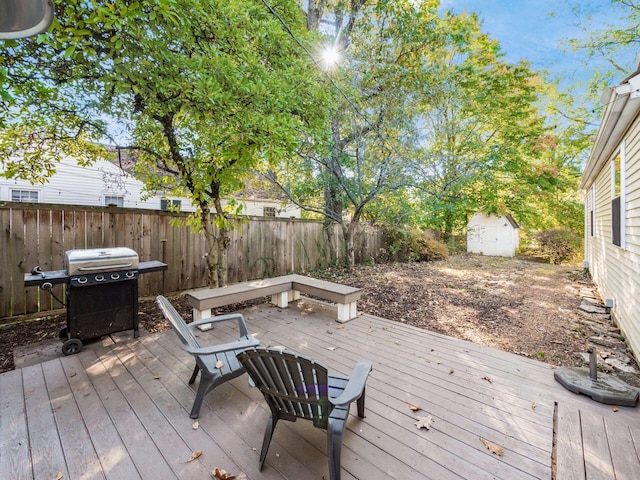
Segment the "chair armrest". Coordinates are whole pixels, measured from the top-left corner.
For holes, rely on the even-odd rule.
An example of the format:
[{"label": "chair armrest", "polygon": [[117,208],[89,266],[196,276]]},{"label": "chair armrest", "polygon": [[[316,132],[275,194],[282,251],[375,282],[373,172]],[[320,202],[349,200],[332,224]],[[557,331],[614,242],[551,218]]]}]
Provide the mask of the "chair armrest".
[{"label": "chair armrest", "polygon": [[188,324],[187,323],[187,327],[193,332],[196,327],[200,325],[217,323],[223,321],[234,320],[234,319],[238,321],[239,331],[241,337],[248,336],[248,332],[244,318],[241,314],[235,313],[230,314],[222,315],[199,320]]},{"label": "chair armrest", "polygon": [[204,347],[194,348],[188,345],[184,347],[187,352],[193,355],[213,355],[219,353],[250,348],[259,345],[260,341],[253,337],[245,336],[239,340],[232,342],[223,344]]},{"label": "chair armrest", "polygon": [[336,406],[349,404],[361,396],[364,390],[367,378],[372,369],[372,363],[367,360],[359,360],[355,367],[343,392],[337,398],[329,398],[330,403]]}]

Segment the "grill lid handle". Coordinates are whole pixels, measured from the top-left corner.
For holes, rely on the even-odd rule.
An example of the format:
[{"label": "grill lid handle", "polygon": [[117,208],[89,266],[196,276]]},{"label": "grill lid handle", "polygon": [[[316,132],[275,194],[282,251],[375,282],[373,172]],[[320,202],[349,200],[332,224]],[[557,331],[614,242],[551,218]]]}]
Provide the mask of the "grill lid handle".
[{"label": "grill lid handle", "polygon": [[127,263],[125,264],[112,264],[99,266],[89,267],[79,267],[78,270],[81,271],[90,271],[109,270],[122,269],[130,267],[134,264],[130,263]]}]

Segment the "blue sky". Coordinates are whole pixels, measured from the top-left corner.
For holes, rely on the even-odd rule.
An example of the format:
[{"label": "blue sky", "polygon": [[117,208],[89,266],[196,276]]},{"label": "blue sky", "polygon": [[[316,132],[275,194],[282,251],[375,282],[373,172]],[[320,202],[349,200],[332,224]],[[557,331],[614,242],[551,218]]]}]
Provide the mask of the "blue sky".
[{"label": "blue sky", "polygon": [[[499,41],[508,61],[515,63],[523,58],[528,59],[535,69],[547,69],[559,75],[565,76],[573,72],[580,78],[592,76],[594,62],[587,63],[579,54],[565,51],[566,47],[561,46],[562,39],[583,35],[576,25],[576,18],[566,0],[441,0],[442,7],[459,13],[464,10],[478,13],[483,22],[483,31]],[[619,13],[611,7],[610,0],[589,0],[589,4],[597,7],[602,11],[597,21],[600,26],[617,22]],[[634,58],[630,58],[624,62],[629,65],[629,74],[635,70]]]}]

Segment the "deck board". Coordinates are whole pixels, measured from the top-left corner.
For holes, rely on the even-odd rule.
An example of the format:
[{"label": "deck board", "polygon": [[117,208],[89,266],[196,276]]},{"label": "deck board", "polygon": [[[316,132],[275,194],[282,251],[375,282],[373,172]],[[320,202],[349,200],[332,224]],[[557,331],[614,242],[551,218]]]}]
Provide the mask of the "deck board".
[{"label": "deck board", "polygon": [[42,364],[44,374],[58,432],[62,445],[70,478],[76,479],[104,479],[105,477],[96,453],[93,447],[91,438],[84,422],[68,381],[59,359]]},{"label": "deck board", "polygon": [[31,478],[31,468],[29,456],[29,442],[24,403],[21,371],[11,371],[0,375],[0,478],[9,478],[24,479]]},{"label": "deck board", "polygon": [[32,454],[33,477],[38,478],[55,478],[59,474],[69,477],[61,443],[56,428],[55,420],[48,395],[43,371],[40,364],[25,367],[22,371],[26,412],[31,450],[36,453]]},{"label": "deck board", "polygon": [[[282,345],[320,361],[336,371],[347,375],[360,357],[373,361],[373,371],[367,383],[366,419],[358,419],[353,408],[345,431],[342,461],[342,479],[436,479],[552,479],[554,420],[557,424],[556,445],[557,480],[609,478],[614,479],[640,478],[640,425],[637,409],[621,407],[617,411],[566,391],[553,380],[553,368],[540,362],[365,314],[346,324],[338,324],[324,309],[302,302],[285,310],[261,304],[243,311],[250,331],[265,345]],[[194,363],[172,331],[132,338],[128,335],[115,335],[115,343],[100,343],[72,357],[65,357],[0,375],[0,478],[54,478],[59,471],[66,478],[93,478],[192,479],[209,478],[213,468],[225,469],[239,479],[316,480],[327,476],[326,435],[308,422],[279,422],[263,471],[258,470],[258,456],[269,411],[261,396],[243,376],[220,386],[206,397],[196,429],[188,415],[195,397],[194,386],[187,385]],[[214,329],[198,334],[203,342],[225,342],[237,338],[238,332],[231,324],[217,324]],[[431,430],[417,429],[413,423],[423,414],[434,417]],[[498,456],[486,450],[481,437],[503,447],[504,455]],[[204,453],[192,463],[186,461],[196,449]],[[408,403],[422,407],[421,411],[411,412]]]}]

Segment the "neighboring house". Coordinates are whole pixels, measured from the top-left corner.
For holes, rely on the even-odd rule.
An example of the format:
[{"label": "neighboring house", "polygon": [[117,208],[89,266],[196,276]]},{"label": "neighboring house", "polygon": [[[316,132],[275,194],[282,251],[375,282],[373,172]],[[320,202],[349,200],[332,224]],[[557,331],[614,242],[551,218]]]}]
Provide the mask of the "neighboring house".
[{"label": "neighboring house", "polygon": [[[119,207],[164,210],[176,209],[185,212],[192,212],[196,209],[186,197],[155,195],[145,199],[143,192],[144,184],[112,162],[104,160],[99,160],[90,166],[84,167],[78,165],[75,159],[65,158],[56,166],[56,173],[49,178],[47,183],[34,185],[26,181],[0,178],[0,201],[28,202],[39,203],[97,206],[115,206]],[[292,205],[284,205],[278,200],[260,198],[254,192],[236,200],[244,204],[243,214],[253,216],[294,217],[299,218],[301,213],[299,208]]]},{"label": "neighboring house", "polygon": [[519,227],[516,221],[508,214],[501,216],[490,214],[479,211],[474,214],[467,225],[467,251],[471,253],[477,253],[489,256],[493,256],[514,257],[519,244]]},{"label": "neighboring house", "polygon": [[583,173],[580,186],[585,195],[585,265],[589,270],[601,296],[611,308],[611,312],[636,357],[640,359],[640,69],[618,85],[604,90],[602,100],[606,106],[594,144]]}]

